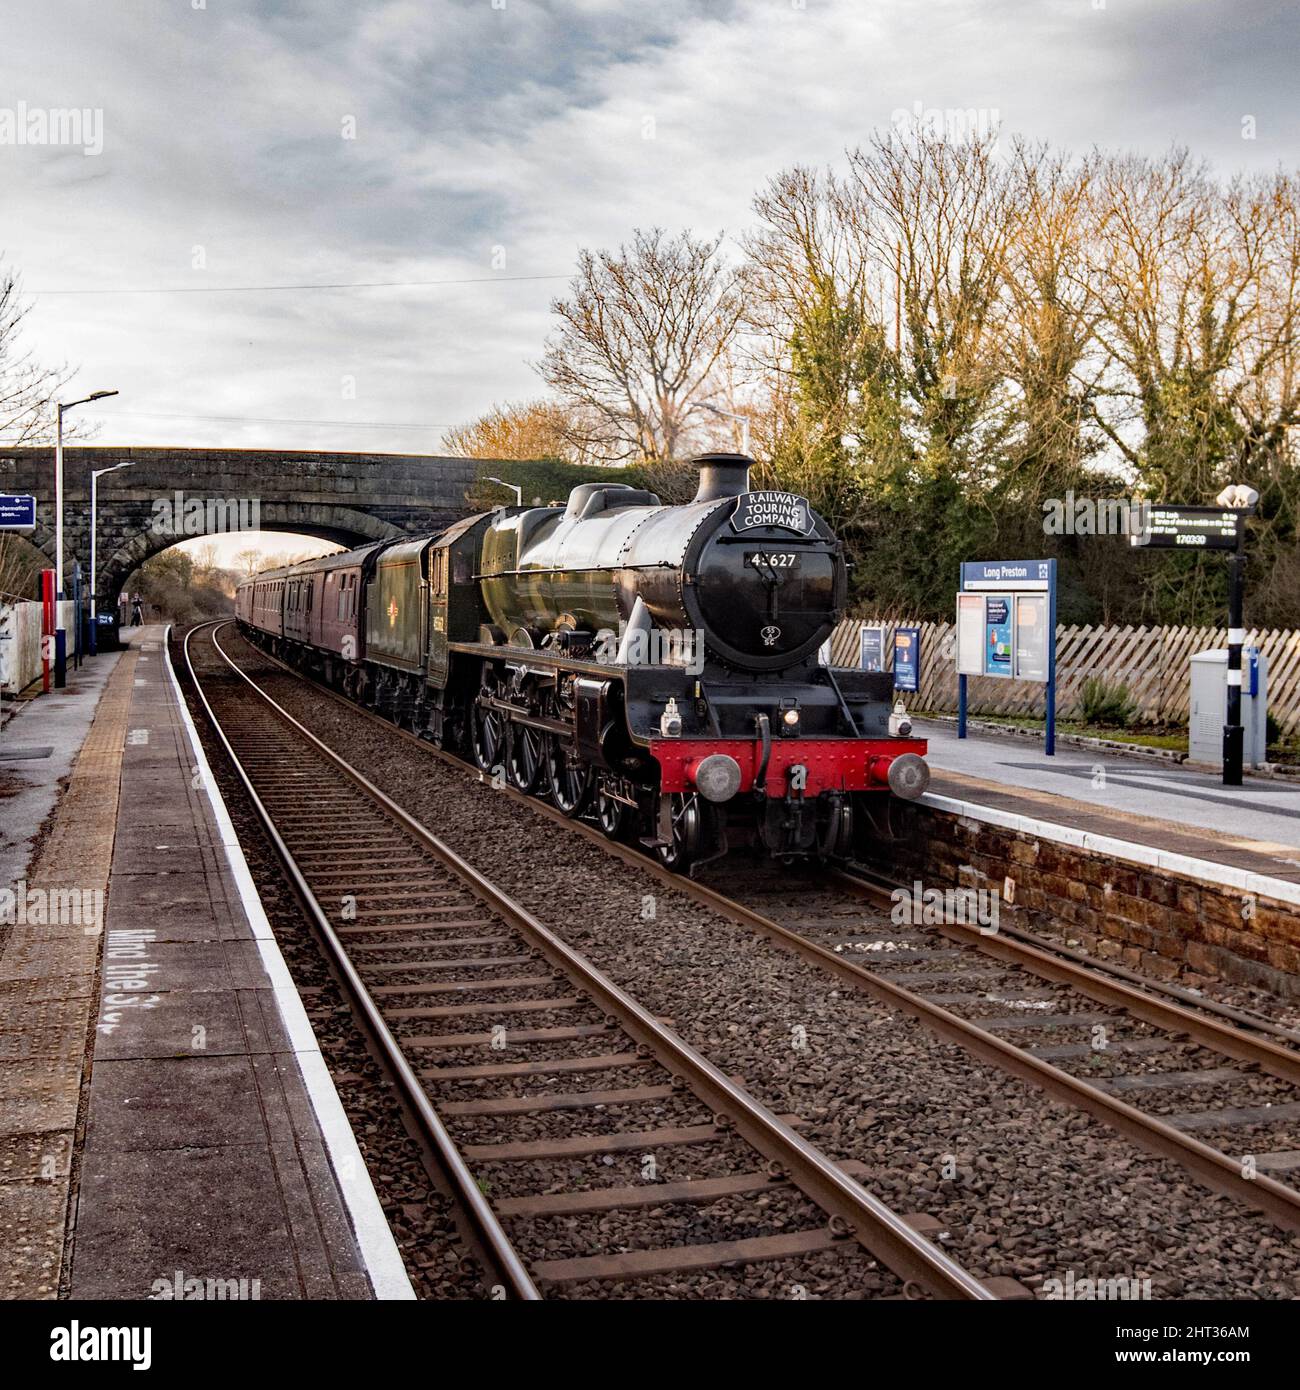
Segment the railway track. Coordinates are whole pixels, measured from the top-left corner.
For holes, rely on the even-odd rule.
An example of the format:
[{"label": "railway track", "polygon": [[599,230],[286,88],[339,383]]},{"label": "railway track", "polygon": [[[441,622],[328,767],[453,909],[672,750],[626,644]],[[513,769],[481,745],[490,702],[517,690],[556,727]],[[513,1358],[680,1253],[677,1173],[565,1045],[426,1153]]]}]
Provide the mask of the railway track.
[{"label": "railway track", "polygon": [[[859,868],[831,873],[830,883],[790,882],[751,873],[742,884],[720,874],[712,885],[695,884],[691,891],[739,924],[755,929],[867,993],[909,1014],[974,1054],[1089,1113],[1154,1153],[1172,1158],[1212,1188],[1263,1212],[1283,1229],[1300,1232],[1300,1191],[1270,1174],[1300,1172],[1300,1151],[1230,1151],[1196,1137],[1300,1121],[1300,1053],[1269,1037],[1249,1032],[1219,1015],[1209,1000],[1204,1010],[1177,1003],[1041,943],[947,919],[927,925],[891,921],[897,885]],[[1222,1103],[1210,1106],[1191,1100],[1170,1106],[1163,1097],[1210,1097]]]},{"label": "railway track", "polygon": [[[896,1214],[865,1189],[861,1165],[839,1165],[799,1136],[799,1117],[774,1115],[471,865],[464,861],[272,700],[222,649],[218,625],[187,634],[184,656],[200,700],[400,1095],[460,1203],[491,1294],[533,1300],[542,1290],[575,1289],[599,1297],[602,1283],[777,1261],[796,1271],[802,1260],[877,1260],[920,1296],[979,1300],[1026,1296],[1012,1280],[978,1281],[940,1249],[941,1224],[922,1214]],[[741,1206],[742,1239],[698,1239],[713,1203]],[[662,1216],[659,1236],[629,1247],[609,1221],[631,1211],[641,1235]],[[210,647],[210,659],[195,659],[198,644]]]},{"label": "railway track", "polygon": [[[1063,947],[1010,929],[988,934],[958,921],[900,927],[889,919],[895,885],[860,865],[833,873],[829,883],[806,871],[719,867],[704,882],[673,875],[637,849],[606,839],[595,827],[566,817],[549,803],[504,787],[504,791],[703,904],[746,931],[755,931],[890,1007],[896,1007],[975,1055],[1092,1115],[1152,1152],[1173,1159],[1206,1185],[1264,1213],[1283,1230],[1300,1231],[1300,1191],[1272,1174],[1300,1174],[1300,1149],[1229,1146],[1227,1135],[1295,1120],[1300,1134],[1300,1052],[1289,1045],[1296,1037],[1270,1021],[1113,968]],[[466,764],[366,711],[358,711],[429,753],[464,769]],[[313,682],[313,687],[357,711],[356,706]],[[1233,1104],[1233,1089],[1250,1091],[1244,1104]],[[1181,1109],[1167,1101],[1192,1096]]]}]

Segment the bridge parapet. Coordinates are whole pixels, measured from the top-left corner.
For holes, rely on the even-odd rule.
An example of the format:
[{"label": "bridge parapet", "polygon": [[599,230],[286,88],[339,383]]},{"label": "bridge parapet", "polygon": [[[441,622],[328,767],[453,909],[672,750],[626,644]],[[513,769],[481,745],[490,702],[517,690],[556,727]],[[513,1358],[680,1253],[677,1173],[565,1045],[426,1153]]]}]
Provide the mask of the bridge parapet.
[{"label": "bridge parapet", "polygon": [[[65,563],[77,558],[89,569],[89,488],[91,471],[127,461],[134,466],[101,480],[98,497],[99,601],[112,604],[132,571],[152,555],[183,539],[236,528],[299,532],[348,545],[440,528],[468,512],[466,492],[491,461],[444,456],[312,451],[76,446],[65,448]],[[38,499],[37,528],[31,539],[53,561],[54,448],[0,449],[0,491],[34,494]]]}]

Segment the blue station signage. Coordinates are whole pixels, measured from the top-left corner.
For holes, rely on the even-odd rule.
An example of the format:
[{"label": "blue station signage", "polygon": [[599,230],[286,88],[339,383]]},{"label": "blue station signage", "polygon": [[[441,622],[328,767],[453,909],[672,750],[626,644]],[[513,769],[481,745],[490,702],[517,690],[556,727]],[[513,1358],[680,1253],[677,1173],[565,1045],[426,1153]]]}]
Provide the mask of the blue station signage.
[{"label": "blue station signage", "polygon": [[30,495],[0,494],[0,531],[30,531],[35,529],[36,521],[36,498]]}]

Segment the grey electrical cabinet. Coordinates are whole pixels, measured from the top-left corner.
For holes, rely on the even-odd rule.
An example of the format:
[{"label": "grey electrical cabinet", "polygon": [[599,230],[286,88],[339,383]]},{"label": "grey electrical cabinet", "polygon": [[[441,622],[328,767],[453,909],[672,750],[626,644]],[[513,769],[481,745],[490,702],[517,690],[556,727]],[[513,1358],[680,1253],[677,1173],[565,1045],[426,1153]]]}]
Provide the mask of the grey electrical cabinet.
[{"label": "grey electrical cabinet", "polygon": [[[1191,699],[1189,725],[1189,760],[1222,767],[1223,728],[1226,717],[1227,693],[1227,649],[1211,649],[1190,656]],[[1258,766],[1267,760],[1267,657],[1256,648],[1244,648],[1242,655],[1242,683],[1241,720],[1243,727],[1243,766]]]}]

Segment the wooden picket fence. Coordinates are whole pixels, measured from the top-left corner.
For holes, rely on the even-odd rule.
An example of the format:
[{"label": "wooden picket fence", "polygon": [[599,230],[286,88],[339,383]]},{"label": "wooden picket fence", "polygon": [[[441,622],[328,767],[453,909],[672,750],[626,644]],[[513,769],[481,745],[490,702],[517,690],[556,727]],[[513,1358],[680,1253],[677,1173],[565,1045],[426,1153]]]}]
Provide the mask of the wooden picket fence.
[{"label": "wooden picket fence", "polygon": [[[1227,647],[1227,628],[1057,626],[1058,717],[1077,715],[1081,686],[1094,675],[1113,685],[1125,685],[1139,712],[1138,720],[1155,724],[1185,724],[1190,714],[1190,655],[1207,649]],[[886,660],[892,660],[893,634],[897,626],[921,626],[920,692],[907,702],[927,711],[950,713],[956,711],[955,628],[951,623],[880,622],[872,619],[845,619],[832,634],[831,656],[833,665],[858,666],[860,649],[859,631],[864,626],[884,627]],[[1258,647],[1268,658],[1268,706],[1285,736],[1300,731],[1300,630],[1249,630],[1245,645]],[[1044,687],[1038,683],[972,676],[967,686],[970,714],[1044,714]]]}]

